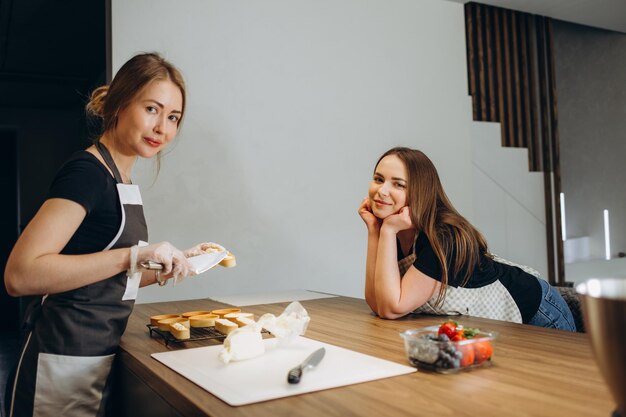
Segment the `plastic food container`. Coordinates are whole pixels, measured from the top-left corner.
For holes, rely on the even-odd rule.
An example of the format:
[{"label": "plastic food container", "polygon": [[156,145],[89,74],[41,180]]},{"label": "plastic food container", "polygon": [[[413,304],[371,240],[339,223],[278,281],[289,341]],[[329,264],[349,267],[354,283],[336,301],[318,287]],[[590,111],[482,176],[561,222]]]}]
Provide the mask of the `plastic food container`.
[{"label": "plastic food container", "polygon": [[492,332],[479,331],[474,337],[458,341],[451,341],[445,336],[437,336],[438,326],[406,330],[400,334],[404,341],[405,349],[409,362],[417,368],[447,374],[491,365],[495,346],[496,333]]}]

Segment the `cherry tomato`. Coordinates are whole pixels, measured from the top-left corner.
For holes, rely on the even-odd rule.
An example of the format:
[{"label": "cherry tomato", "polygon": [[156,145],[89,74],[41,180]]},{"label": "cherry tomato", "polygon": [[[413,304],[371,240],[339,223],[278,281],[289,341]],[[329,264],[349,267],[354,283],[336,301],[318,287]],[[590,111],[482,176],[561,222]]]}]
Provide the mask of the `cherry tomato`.
[{"label": "cherry tomato", "polygon": [[493,350],[491,343],[488,341],[483,341],[481,342],[475,342],[473,345],[474,354],[475,358],[474,361],[477,365],[487,360],[492,356]]},{"label": "cherry tomato", "polygon": [[457,330],[455,335],[450,339],[453,341],[458,341],[467,339],[465,335],[464,330]]},{"label": "cherry tomato", "polygon": [[460,363],[460,367],[466,367],[470,366],[474,363],[475,357],[475,353],[473,347],[469,344],[461,344],[456,347],[462,353],[462,357]]},{"label": "cherry tomato", "polygon": [[449,337],[450,341],[455,336],[457,332],[456,327],[457,329],[457,323],[453,321],[446,321],[439,327],[438,331],[438,335],[445,334]]}]

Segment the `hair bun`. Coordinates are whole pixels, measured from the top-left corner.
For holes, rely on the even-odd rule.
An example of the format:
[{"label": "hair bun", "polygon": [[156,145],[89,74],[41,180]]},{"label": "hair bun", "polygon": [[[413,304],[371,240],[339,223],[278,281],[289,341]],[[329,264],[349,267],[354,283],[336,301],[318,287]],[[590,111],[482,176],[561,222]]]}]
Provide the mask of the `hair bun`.
[{"label": "hair bun", "polygon": [[90,100],[86,106],[87,111],[92,114],[99,117],[103,117],[104,113],[104,108],[106,97],[108,93],[109,88],[108,84],[97,88],[91,93]]}]

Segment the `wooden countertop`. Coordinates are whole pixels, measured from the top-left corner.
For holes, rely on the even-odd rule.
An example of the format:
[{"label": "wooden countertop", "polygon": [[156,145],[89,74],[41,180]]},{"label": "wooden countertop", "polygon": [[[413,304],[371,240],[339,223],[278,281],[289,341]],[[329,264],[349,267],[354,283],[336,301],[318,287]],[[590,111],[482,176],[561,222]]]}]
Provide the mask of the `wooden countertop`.
[{"label": "wooden countertop", "polygon": [[[162,339],[150,336],[146,325],[151,315],[215,309],[227,306],[211,300],[192,300],[187,301],[137,305],[122,339],[119,360],[121,366],[131,372],[182,416],[322,416],[420,415],[429,416],[610,416],[614,403],[594,361],[586,334],[567,332],[483,319],[464,317],[458,319],[463,325],[498,332],[492,366],[449,375],[422,372],[238,407],[230,406],[152,358],[149,354],[182,348],[177,346],[166,347]],[[306,337],[403,364],[408,364],[399,333],[407,329],[439,324],[444,318],[429,316],[412,316],[397,320],[384,320],[373,315],[364,300],[343,297],[301,301],[311,318]],[[247,306],[245,311],[261,315],[266,313],[280,314],[289,303]],[[219,341],[186,342],[186,347],[208,346]]]}]

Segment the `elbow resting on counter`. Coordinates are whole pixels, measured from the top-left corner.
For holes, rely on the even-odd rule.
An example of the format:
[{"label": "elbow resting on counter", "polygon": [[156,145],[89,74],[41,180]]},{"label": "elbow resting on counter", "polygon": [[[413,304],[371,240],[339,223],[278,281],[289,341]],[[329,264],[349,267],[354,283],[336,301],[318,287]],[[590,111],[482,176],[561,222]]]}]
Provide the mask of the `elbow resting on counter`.
[{"label": "elbow resting on counter", "polygon": [[397,313],[390,309],[380,309],[377,313],[378,316],[383,319],[396,319],[407,315],[410,312]]},{"label": "elbow resting on counter", "polygon": [[381,306],[381,303],[374,304],[367,300],[366,300],[372,311],[379,317],[383,319],[396,319],[405,316],[410,313],[410,311],[406,312],[402,311],[398,311],[391,307],[385,306]]}]

